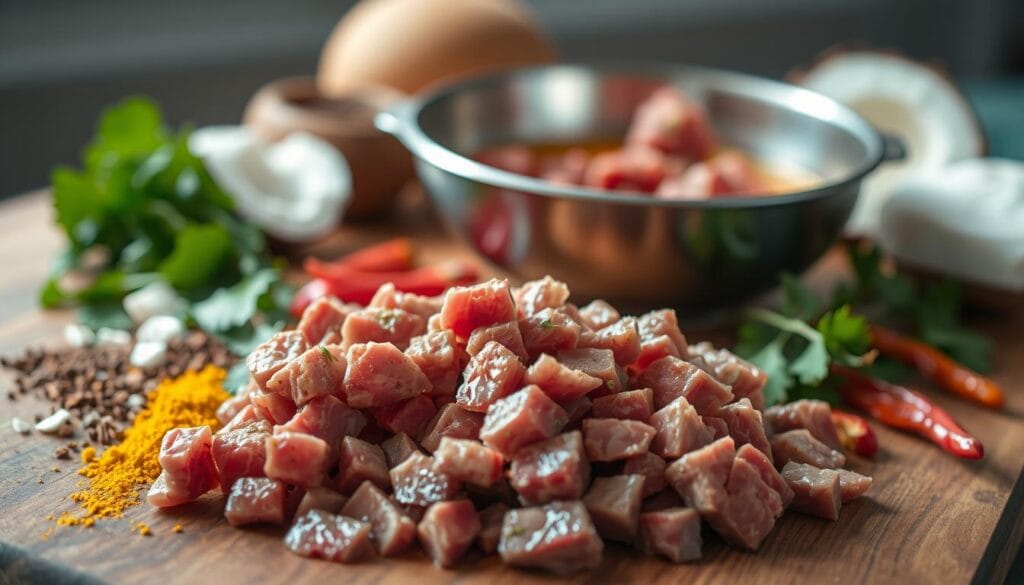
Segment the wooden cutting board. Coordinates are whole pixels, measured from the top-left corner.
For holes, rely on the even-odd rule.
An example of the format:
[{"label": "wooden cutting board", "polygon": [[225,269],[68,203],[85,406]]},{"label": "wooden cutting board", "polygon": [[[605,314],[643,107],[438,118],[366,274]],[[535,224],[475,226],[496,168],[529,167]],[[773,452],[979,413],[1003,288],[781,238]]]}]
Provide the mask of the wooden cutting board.
[{"label": "wooden cutting board", "polygon": [[[568,580],[577,583],[938,583],[1000,583],[1021,544],[1024,452],[1024,311],[978,319],[975,325],[998,341],[996,377],[1008,391],[1007,410],[995,413],[933,391],[929,393],[983,441],[988,455],[980,462],[957,461],[923,440],[877,427],[882,451],[874,461],[853,460],[853,468],[874,477],[875,483],[867,497],[844,506],[839,522],[828,522],[788,512],[757,553],[740,552],[709,536],[701,562],[678,567],[623,547],[609,546],[600,569]],[[236,530],[221,518],[222,496],[208,496],[201,501],[171,512],[158,512],[142,504],[121,520],[101,522],[92,528],[60,528],[45,539],[41,537],[51,526],[43,516],[75,508],[66,498],[78,481],[75,462],[57,461],[51,453],[61,442],[35,434],[23,438],[6,425],[0,431],[0,540],[18,545],[38,557],[117,583],[384,583],[488,583],[555,582],[552,576],[507,569],[495,558],[468,558],[456,571],[433,568],[419,552],[406,558],[346,566],[296,557],[281,546],[279,529]],[[6,270],[0,290],[0,353],[11,353],[33,344],[57,340],[69,314],[39,312],[34,295],[61,240],[51,225],[46,198],[38,194],[0,204],[0,265]],[[385,225],[348,229],[319,248],[338,252],[396,233],[413,233],[428,259],[460,253],[457,247],[443,237],[421,207]],[[42,412],[46,406],[31,400],[7,401],[0,392],[0,421]],[[812,270],[809,279],[821,286],[837,278],[844,262],[834,253]],[[130,531],[130,521],[146,521],[154,533],[146,538]],[[728,341],[727,331],[689,332],[692,337]],[[172,533],[172,525],[182,523],[184,533]]]}]

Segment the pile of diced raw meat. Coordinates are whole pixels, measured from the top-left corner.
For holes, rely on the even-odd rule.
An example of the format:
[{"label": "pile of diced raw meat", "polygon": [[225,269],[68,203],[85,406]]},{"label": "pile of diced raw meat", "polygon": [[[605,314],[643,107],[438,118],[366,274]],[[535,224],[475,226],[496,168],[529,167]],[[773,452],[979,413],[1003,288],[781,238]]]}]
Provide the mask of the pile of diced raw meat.
[{"label": "pile of diced raw meat", "polygon": [[343,562],[402,554],[418,544],[438,566],[452,566],[472,548],[499,555],[509,564],[566,573],[598,566],[606,540],[623,543],[679,563],[701,557],[703,523],[734,546],[757,550],[786,508],[835,520],[843,503],[864,493],[871,479],[841,468],[845,461],[827,403],[808,400],[763,410],[764,373],[725,350],[687,342],[671,309],[624,317],[602,300],[580,307],[570,304],[567,285],[547,277],[513,289],[502,279],[449,290],[443,298],[426,298],[383,287],[365,308],[322,297],[307,309],[296,329],[277,334],[247,357],[253,381],[245,392],[222,405],[223,427],[213,435],[208,427],[172,430],[164,439],[160,455],[163,473],[149,493],[149,502],[165,508],[193,500],[218,486],[227,496],[225,517],[234,526],[256,523],[290,525],[283,542],[295,553]]},{"label": "pile of diced raw meat", "polygon": [[647,194],[667,199],[694,199],[749,194],[768,194],[773,187],[741,151],[719,148],[719,140],[704,108],[674,87],[664,87],[655,92],[637,108],[622,148],[591,155],[585,148],[573,148],[557,155],[541,155],[526,146],[505,146],[482,151],[476,156],[479,161],[514,173],[538,177],[561,185],[575,185],[631,193]]}]

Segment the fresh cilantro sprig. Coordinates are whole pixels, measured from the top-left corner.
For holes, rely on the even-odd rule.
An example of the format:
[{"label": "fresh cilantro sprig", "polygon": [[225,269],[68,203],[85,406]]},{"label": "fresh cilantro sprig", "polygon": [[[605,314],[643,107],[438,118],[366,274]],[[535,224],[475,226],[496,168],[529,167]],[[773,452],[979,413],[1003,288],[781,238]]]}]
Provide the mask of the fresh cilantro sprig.
[{"label": "fresh cilantro sprig", "polygon": [[120,304],[125,295],[159,279],[168,283],[192,305],[189,313],[200,327],[227,342],[236,353],[252,345],[253,339],[283,325],[289,290],[281,283],[280,270],[274,266],[261,231],[233,214],[233,199],[216,184],[200,160],[188,148],[189,129],[175,132],[167,128],[157,105],[145,97],[130,97],[105,110],[99,121],[95,137],[83,152],[81,168],[59,167],[52,174],[51,189],[56,222],[67,237],[68,247],[59,257],[38,298],[43,307],[78,306],[80,320],[93,326],[131,326]]}]

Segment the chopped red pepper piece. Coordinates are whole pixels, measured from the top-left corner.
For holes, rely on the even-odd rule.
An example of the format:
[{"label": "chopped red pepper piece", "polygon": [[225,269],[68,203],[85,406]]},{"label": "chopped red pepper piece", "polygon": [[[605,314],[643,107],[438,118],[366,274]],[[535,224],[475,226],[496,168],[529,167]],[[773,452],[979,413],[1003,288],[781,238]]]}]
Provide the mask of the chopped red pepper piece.
[{"label": "chopped red pepper piece", "polygon": [[915,433],[930,440],[951,454],[968,459],[981,459],[984,454],[983,446],[979,440],[970,435],[946,412],[919,393],[902,386],[871,378],[853,369],[834,364],[830,367],[833,373],[845,378],[846,382],[840,390],[845,400],[852,405],[869,413],[872,417],[889,426]]},{"label": "chopped red pepper piece", "polygon": [[843,446],[848,450],[862,457],[871,458],[876,454],[878,447],[877,437],[865,419],[857,415],[832,408],[832,420]]},{"label": "chopped red pepper piece", "polygon": [[413,250],[411,241],[407,238],[396,238],[360,249],[334,261],[326,262],[313,257],[307,258],[304,263],[304,268],[313,277],[332,278],[336,275],[344,276],[353,270],[367,272],[392,272],[407,271],[413,268],[412,260]]}]

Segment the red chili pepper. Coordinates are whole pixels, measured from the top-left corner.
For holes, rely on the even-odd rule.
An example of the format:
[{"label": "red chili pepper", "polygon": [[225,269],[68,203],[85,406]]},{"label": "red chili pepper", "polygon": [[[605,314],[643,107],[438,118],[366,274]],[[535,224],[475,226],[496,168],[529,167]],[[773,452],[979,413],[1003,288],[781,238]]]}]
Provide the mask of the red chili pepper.
[{"label": "red chili pepper", "polygon": [[991,408],[1001,408],[1004,403],[1004,393],[996,382],[957,363],[937,349],[922,342],[881,327],[874,326],[871,330],[872,344],[880,353],[893,357],[910,365],[927,378],[944,388],[958,395]]},{"label": "red chili pepper", "polygon": [[332,278],[337,273],[346,274],[351,270],[370,272],[397,272],[411,270],[413,266],[412,262],[413,250],[411,240],[407,238],[396,238],[360,249],[334,261],[326,262],[313,257],[307,258],[304,263],[305,270],[313,277]]},{"label": "red chili pepper", "polygon": [[843,446],[848,450],[866,458],[872,458],[876,454],[878,446],[877,437],[865,419],[857,415],[832,408],[832,420]]},{"label": "red chili pepper", "polygon": [[983,445],[958,425],[951,416],[919,393],[902,386],[871,378],[853,369],[834,364],[830,367],[833,373],[845,378],[846,382],[841,389],[844,399],[852,405],[867,412],[882,423],[899,429],[913,432],[932,441],[951,454],[968,459],[981,459],[984,454]]},{"label": "red chili pepper", "polygon": [[452,260],[434,265],[401,272],[366,272],[336,268],[331,278],[317,278],[304,286],[296,293],[291,308],[292,315],[301,315],[302,311],[315,299],[326,294],[335,296],[344,301],[364,304],[368,303],[381,285],[390,282],[400,291],[428,296],[442,294],[450,286],[470,284],[477,281],[479,275],[476,266],[468,262],[460,260]]}]

